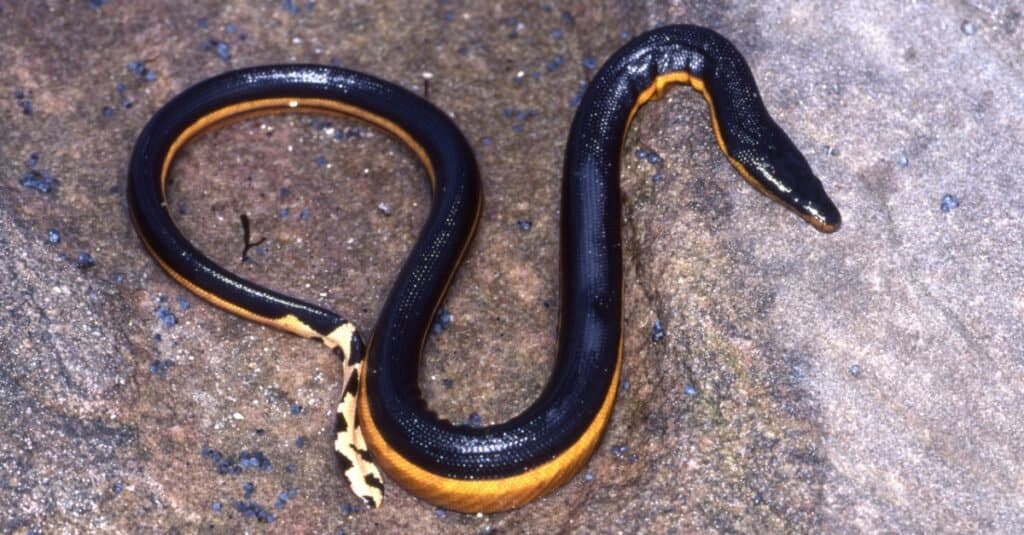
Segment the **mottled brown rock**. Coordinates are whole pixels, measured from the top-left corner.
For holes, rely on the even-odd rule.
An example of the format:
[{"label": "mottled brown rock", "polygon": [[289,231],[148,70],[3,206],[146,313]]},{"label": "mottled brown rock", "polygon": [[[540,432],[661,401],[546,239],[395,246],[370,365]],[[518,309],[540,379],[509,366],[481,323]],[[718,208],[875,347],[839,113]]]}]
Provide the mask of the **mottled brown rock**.
[{"label": "mottled brown rock", "polygon": [[[1009,1],[976,8],[956,2],[886,4],[585,2],[531,5],[458,1],[268,2],[225,6],[218,2],[0,2],[0,452],[0,531],[238,531],[269,527],[282,532],[398,533],[1011,531],[1024,523],[1021,296],[1024,116],[1021,9]],[[430,100],[450,112],[475,147],[485,181],[486,204],[478,238],[446,304],[452,325],[429,342],[420,385],[432,407],[453,420],[501,421],[527,406],[543,385],[553,356],[557,305],[557,212],[562,150],[580,86],[629,35],[673,21],[707,25],[730,37],[750,62],[769,108],[806,154],[845,216],[841,232],[825,237],[747,187],[717,151],[701,98],[681,89],[640,113],[625,149],[626,362],[616,412],[600,449],[581,475],[555,494],[518,511],[485,517],[443,513],[390,485],[382,509],[360,511],[337,471],[330,441],[341,366],[324,347],[239,320],[198,300],[163,274],[140,246],[123,207],[124,169],[135,137],[150,115],[180,89],[230,68],[276,62],[340,63],[419,90],[430,72]],[[184,151],[173,171],[172,210],[185,233],[224,266],[347,315],[367,332],[427,208],[425,175],[409,151],[383,133],[354,121],[326,117],[278,116],[242,122],[198,139]],[[264,244],[243,264],[240,217],[244,212]],[[20,178],[31,170],[59,181],[50,194],[23,187]],[[46,243],[50,228],[60,231],[60,243]],[[95,265],[75,267],[84,251]],[[665,337],[651,341],[655,320]]]}]

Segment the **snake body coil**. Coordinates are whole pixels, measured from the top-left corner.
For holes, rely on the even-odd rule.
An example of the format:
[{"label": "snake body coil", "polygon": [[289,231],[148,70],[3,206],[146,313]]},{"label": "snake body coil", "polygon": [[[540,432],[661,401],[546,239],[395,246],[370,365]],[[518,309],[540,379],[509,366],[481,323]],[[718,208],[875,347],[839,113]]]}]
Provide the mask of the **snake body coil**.
[{"label": "snake body coil", "polygon": [[[591,81],[576,112],[566,148],[561,209],[561,299],[557,357],[552,374],[541,394],[525,411],[506,422],[483,428],[454,425],[425,408],[417,385],[420,354],[434,316],[475,232],[481,205],[481,184],[470,145],[443,112],[402,88],[361,73],[333,67],[302,65],[260,67],[230,72],[199,83],[172,100],[155,115],[139,137],[130,163],[128,197],[132,218],[146,248],[172,277],[205,299],[236,314],[307,337],[318,338],[343,355],[345,383],[336,446],[353,490],[373,505],[381,502],[381,478],[365,453],[367,449],[393,479],[414,494],[442,507],[466,512],[495,511],[518,507],[558,487],[579,471],[595,449],[611,415],[621,367],[622,333],[622,272],[619,176],[623,141],[637,109],[675,83],[690,85],[706,98],[718,144],[738,172],[757,189],[786,206],[824,233],[838,229],[841,217],[800,152],[767,113],[747,64],[732,44],[714,31],[694,26],[667,26],[637,37],[613,55]],[[337,314],[256,285],[216,265],[194,248],[176,229],[165,207],[165,184],[171,160],[184,143],[208,127],[242,115],[293,111],[343,114],[363,119],[388,131],[410,146],[427,168],[432,187],[432,204],[427,220],[386,301],[365,354],[355,328]]]}]

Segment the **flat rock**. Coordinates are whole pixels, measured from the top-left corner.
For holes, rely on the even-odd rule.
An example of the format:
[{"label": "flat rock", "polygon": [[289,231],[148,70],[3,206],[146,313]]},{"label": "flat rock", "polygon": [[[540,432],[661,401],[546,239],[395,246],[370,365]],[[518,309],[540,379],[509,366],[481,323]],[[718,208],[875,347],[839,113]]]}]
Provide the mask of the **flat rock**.
[{"label": "flat rock", "polygon": [[[1010,3],[812,3],[702,4],[699,8],[618,2],[555,4],[384,1],[341,6],[295,1],[236,6],[206,0],[183,5],[92,1],[51,7],[33,1],[0,6],[0,269],[0,531],[247,531],[268,524],[284,532],[398,533],[581,532],[1012,532],[1024,523],[1024,449],[1022,244],[1024,113],[1021,8]],[[124,172],[134,139],[151,114],[181,89],[227,69],[277,62],[339,63],[423,92],[456,120],[474,146],[485,181],[486,205],[478,237],[444,305],[451,323],[429,341],[419,383],[430,406],[452,421],[499,422],[524,409],[543,387],[553,358],[558,300],[558,201],[561,160],[575,99],[599,63],[630,37],[657,25],[678,22],[707,25],[730,37],[749,60],[769,109],[805,153],[844,215],[843,229],[823,236],[745,185],[718,151],[702,98],[678,89],[639,113],[624,148],[625,368],[614,416],[598,452],[580,475],[554,494],[514,512],[463,516],[422,503],[390,483],[383,507],[366,511],[344,487],[332,449],[334,407],[340,397],[340,362],[320,345],[238,319],[199,300],[160,271],[136,238],[124,206]],[[203,135],[187,146],[171,171],[170,208],[184,233],[220,264],[261,283],[341,312],[367,333],[428,208],[428,185],[413,154],[385,133],[346,117],[281,115],[248,120]],[[264,243],[242,260],[242,213]]]}]

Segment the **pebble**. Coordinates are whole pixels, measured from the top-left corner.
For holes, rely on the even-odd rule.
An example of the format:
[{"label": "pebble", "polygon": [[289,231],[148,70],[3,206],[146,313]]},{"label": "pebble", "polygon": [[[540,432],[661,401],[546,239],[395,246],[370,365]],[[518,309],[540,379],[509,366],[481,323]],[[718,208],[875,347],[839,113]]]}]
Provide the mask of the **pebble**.
[{"label": "pebble", "polygon": [[569,101],[570,106],[574,107],[578,106],[581,102],[587,86],[587,82],[581,82],[581,83],[577,91],[574,95]]},{"label": "pebble", "polygon": [[59,184],[59,180],[54,177],[45,171],[40,171],[32,169],[20,179],[20,185],[41,192],[39,193],[48,194],[55,192]]},{"label": "pebble", "polygon": [[273,523],[276,519],[274,515],[255,502],[248,502],[238,501],[235,506],[236,511],[240,512],[245,518],[256,518],[259,522],[266,523]]},{"label": "pebble", "polygon": [[129,72],[146,81],[152,81],[156,80],[156,74],[145,66],[145,62],[140,61],[129,63],[127,67]]},{"label": "pebble", "polygon": [[951,194],[945,194],[941,199],[940,208],[943,213],[947,213],[958,207],[960,203],[958,198]]},{"label": "pebble", "polygon": [[87,252],[81,252],[76,259],[75,264],[77,268],[84,270],[91,268],[95,265],[95,261],[91,255]]},{"label": "pebble", "polygon": [[167,371],[176,363],[170,359],[158,359],[151,362],[149,369],[150,372],[157,375],[162,378],[166,378]]},{"label": "pebble", "polygon": [[241,468],[257,468],[263,471],[270,471],[272,467],[271,463],[263,453],[257,450],[251,452],[247,451],[243,451],[239,453],[239,458],[238,463]]},{"label": "pebble", "polygon": [[565,58],[561,55],[556,55],[547,63],[546,68],[547,72],[552,72],[560,68],[565,62]]},{"label": "pebble", "polygon": [[231,59],[230,46],[228,43],[214,39],[208,39],[204,46],[204,50],[212,50],[221,59],[225,62],[227,62]]},{"label": "pebble", "polygon": [[156,312],[157,318],[164,328],[170,328],[177,324],[176,316],[172,313],[167,305],[163,303],[158,305]]},{"label": "pebble", "polygon": [[438,334],[448,329],[452,323],[453,317],[445,308],[441,308],[437,311],[432,327],[432,331],[434,334]]},{"label": "pebble", "polygon": [[666,332],[660,320],[655,320],[652,328],[651,337],[652,342],[659,342],[666,336]]}]

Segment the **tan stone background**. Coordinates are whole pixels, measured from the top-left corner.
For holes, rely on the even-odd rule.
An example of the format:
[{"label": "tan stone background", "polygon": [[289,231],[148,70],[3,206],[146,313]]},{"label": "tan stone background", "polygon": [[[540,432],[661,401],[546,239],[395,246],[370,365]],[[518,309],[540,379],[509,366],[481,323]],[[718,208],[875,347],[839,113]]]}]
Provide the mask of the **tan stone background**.
[{"label": "tan stone background", "polygon": [[[668,2],[272,1],[250,2],[0,1],[0,531],[415,533],[688,532],[1012,532],[1024,523],[1022,274],[1024,31],[1018,2]],[[702,99],[683,89],[644,109],[628,139],[624,170],[627,330],[624,381],[610,430],[585,472],[554,495],[514,512],[483,517],[444,513],[390,485],[381,509],[361,511],[336,472],[330,442],[341,366],[323,347],[249,323],[206,305],[165,276],[145,253],[127,220],[123,196],[125,166],[135,137],[154,110],[188,85],[231,68],[275,62],[335,62],[417,89],[431,72],[430,99],[454,117],[475,147],[485,180],[486,206],[479,236],[447,302],[452,325],[430,342],[420,381],[431,406],[454,420],[502,421],[527,405],[544,383],[553,352],[557,297],[558,181],[573,99],[598,64],[633,34],[674,21],[707,25],[730,37],[749,59],[769,108],[807,155],[845,216],[841,232],[823,237],[746,186],[716,150]],[[415,235],[427,201],[424,174],[408,151],[382,133],[350,120],[280,116],[236,124],[191,143],[175,167],[172,206],[185,233],[223,265],[351,316],[368,333],[393,275]],[[242,212],[266,243],[249,264],[239,263]],[[21,185],[24,176],[59,182],[48,194]],[[652,342],[654,321],[664,324],[665,339]],[[940,210],[943,195],[956,196],[958,207]],[[95,261],[89,268],[75,266],[84,251]]]}]

